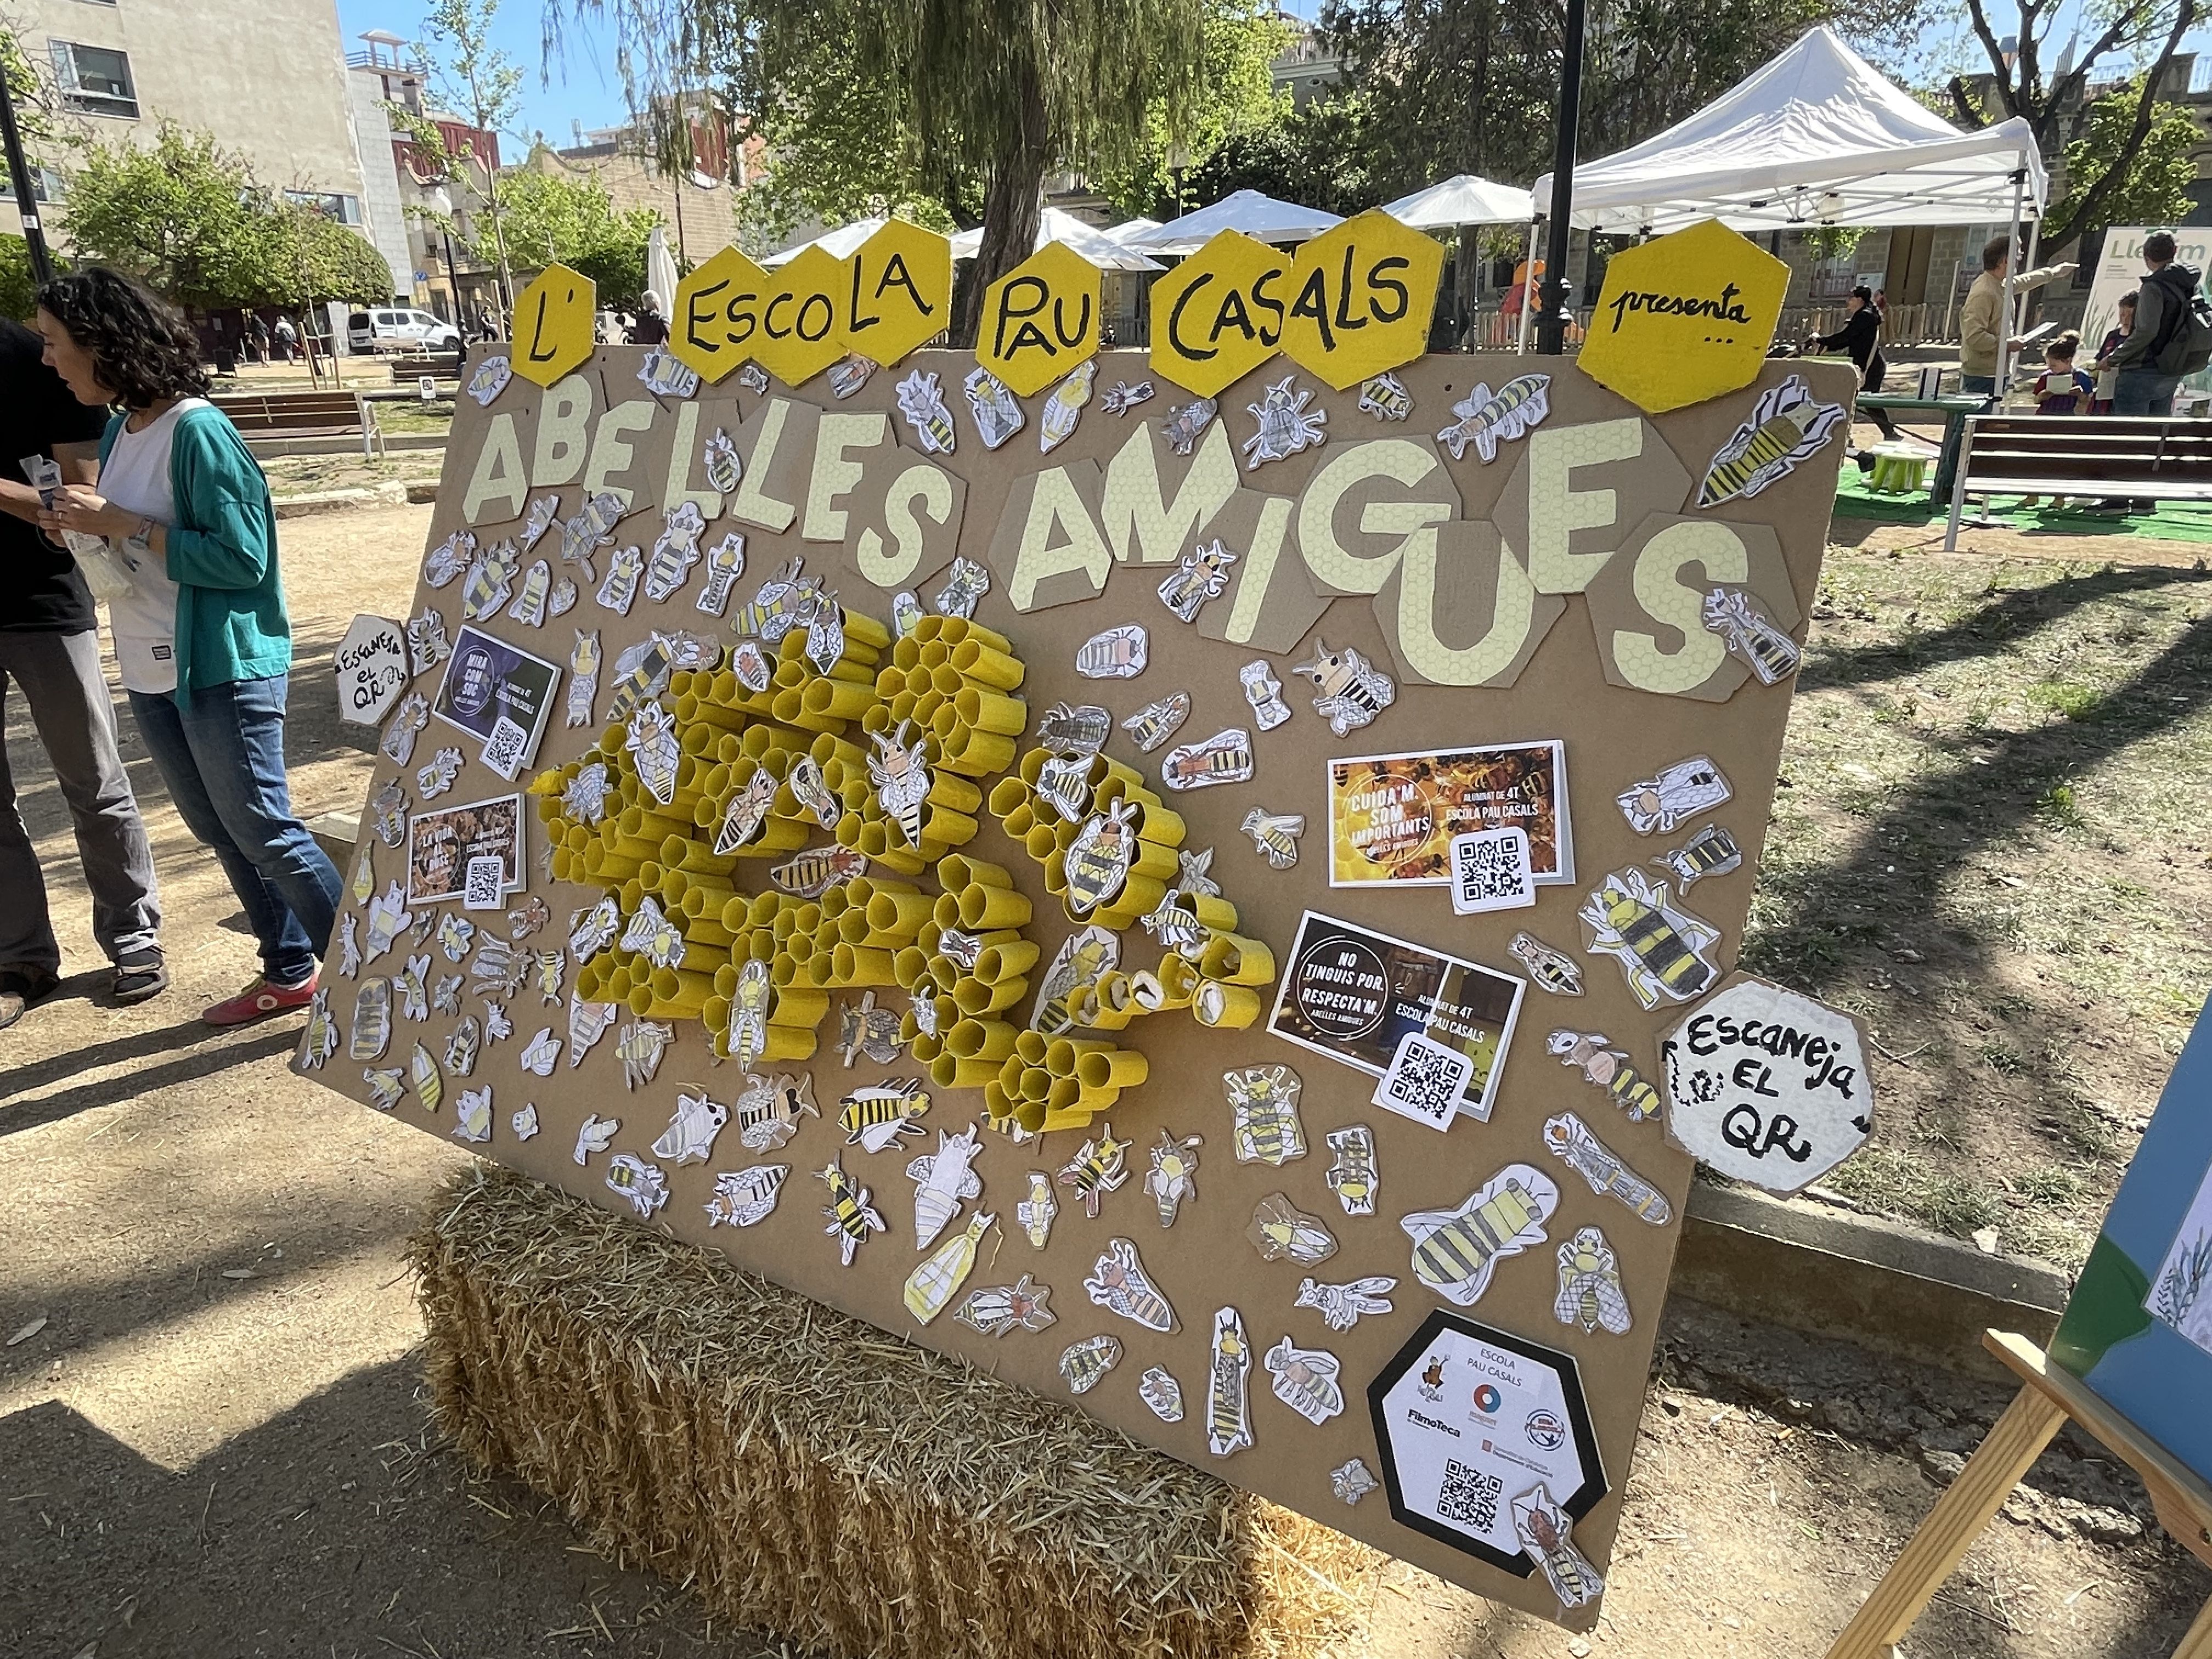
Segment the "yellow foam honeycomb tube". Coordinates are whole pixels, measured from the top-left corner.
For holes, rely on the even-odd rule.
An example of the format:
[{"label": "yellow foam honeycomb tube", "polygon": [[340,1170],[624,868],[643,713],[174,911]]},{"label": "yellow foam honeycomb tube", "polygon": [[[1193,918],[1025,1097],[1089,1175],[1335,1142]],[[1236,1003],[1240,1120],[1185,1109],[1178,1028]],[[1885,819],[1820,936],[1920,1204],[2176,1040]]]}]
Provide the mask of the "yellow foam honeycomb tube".
[{"label": "yellow foam honeycomb tube", "polygon": [[931,896],[916,891],[876,891],[869,900],[866,918],[867,927],[882,939],[903,944],[915,939],[922,926],[932,919],[935,900]]},{"label": "yellow foam honeycomb tube", "polygon": [[817,1033],[812,1028],[793,1025],[780,1025],[771,1023],[766,1028],[764,1043],[760,1058],[768,1060],[798,1060],[812,1057],[817,1048]]},{"label": "yellow foam honeycomb tube", "polygon": [[696,1016],[713,993],[713,975],[683,968],[663,968],[653,970],[649,984],[655,1001],[664,1006],[678,1008]]},{"label": "yellow foam honeycomb tube", "polygon": [[971,728],[962,728],[948,748],[942,763],[955,771],[971,777],[981,778],[1005,769],[1013,760],[1017,748],[1013,738]]},{"label": "yellow foam honeycomb tube", "polygon": [[994,1073],[1013,1053],[1018,1033],[1011,1024],[1002,1020],[963,1018],[944,1034],[943,1042],[945,1052],[961,1060],[988,1060]]},{"label": "yellow foam honeycomb tube", "polygon": [[1026,676],[1025,664],[1010,653],[971,635],[953,647],[949,664],[964,678],[999,691],[1008,692],[1019,689]]},{"label": "yellow foam honeycomb tube", "polygon": [[977,977],[988,981],[1026,975],[1041,957],[1040,947],[1028,939],[1018,939],[988,944],[979,953],[975,971]]},{"label": "yellow foam honeycomb tube", "polygon": [[941,1088],[981,1088],[995,1078],[997,1063],[990,1060],[959,1059],[949,1052],[941,1052],[928,1066],[933,1082]]},{"label": "yellow foam honeycomb tube", "polygon": [[1031,921],[1032,910],[1029,899],[1017,889],[988,885],[978,880],[963,888],[958,896],[957,912],[961,927],[969,932],[1021,927]]},{"label": "yellow foam honeycomb tube", "polygon": [[1132,1088],[1142,1085],[1149,1077],[1149,1062],[1142,1052],[1100,1044],[1078,1058],[1075,1074],[1085,1091]]},{"label": "yellow foam honeycomb tube", "polygon": [[1027,991],[1027,979],[1018,976],[999,980],[988,980],[978,975],[966,975],[955,981],[951,998],[960,1013],[973,1016],[997,1012],[1018,1002]]},{"label": "yellow foam honeycomb tube", "polygon": [[814,1030],[828,1017],[831,999],[827,992],[788,987],[775,990],[767,1012],[769,1024]]},{"label": "yellow foam honeycomb tube", "polygon": [[1275,977],[1275,965],[1271,950],[1263,941],[1230,933],[1218,933],[1206,945],[1201,955],[1200,967],[1206,978],[1249,986],[1268,984]]},{"label": "yellow foam honeycomb tube", "polygon": [[[726,995],[717,994],[709,998],[702,1007],[700,1018],[713,1036],[720,1037],[726,1034],[730,1019],[731,1000]],[[722,1051],[718,1044],[716,1052]]]},{"label": "yellow foam honeycomb tube", "polygon": [[888,987],[896,985],[891,951],[879,946],[859,946],[840,942],[831,954],[838,984],[854,987]]}]

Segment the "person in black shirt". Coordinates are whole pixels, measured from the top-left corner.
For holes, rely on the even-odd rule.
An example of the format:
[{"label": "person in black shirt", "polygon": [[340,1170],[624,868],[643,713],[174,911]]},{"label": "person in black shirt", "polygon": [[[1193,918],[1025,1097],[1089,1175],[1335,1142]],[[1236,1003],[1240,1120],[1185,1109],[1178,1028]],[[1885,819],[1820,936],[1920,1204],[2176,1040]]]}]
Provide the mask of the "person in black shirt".
[{"label": "person in black shirt", "polygon": [[[138,1003],[161,993],[168,981],[159,939],[160,916],[155,872],[147,835],[121,759],[91,597],[71,556],[46,541],[34,526],[41,500],[20,468],[21,459],[46,454],[60,464],[64,482],[91,483],[106,414],[79,403],[43,361],[40,337],[19,323],[0,319],[0,719],[10,683],[21,692],[69,810],[93,903],[94,935],[115,966],[112,990],[118,1003]],[[36,852],[22,820],[4,745],[0,745],[0,1027],[8,1026],[57,988],[61,961]]]},{"label": "person in black shirt", "polygon": [[665,344],[670,335],[659,295],[648,290],[643,295],[639,315],[626,331],[626,343],[640,345],[654,346]]},{"label": "person in black shirt", "polygon": [[[1847,301],[1847,313],[1844,327],[1831,336],[1813,335],[1808,341],[1808,349],[1843,350],[1862,374],[1862,391],[1879,393],[1886,375],[1886,364],[1880,349],[1881,313],[1867,285],[1856,286]],[[1887,410],[1875,408],[1865,411],[1887,440],[1895,441],[1899,434]]]}]

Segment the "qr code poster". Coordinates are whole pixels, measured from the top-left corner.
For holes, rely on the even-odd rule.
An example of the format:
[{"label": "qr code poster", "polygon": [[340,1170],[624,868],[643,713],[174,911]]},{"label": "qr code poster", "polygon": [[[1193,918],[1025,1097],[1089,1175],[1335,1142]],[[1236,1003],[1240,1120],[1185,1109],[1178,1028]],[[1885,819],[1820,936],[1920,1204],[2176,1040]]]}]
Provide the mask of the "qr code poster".
[{"label": "qr code poster", "polygon": [[414,903],[466,897],[471,866],[478,858],[497,858],[502,868],[502,891],[515,892],[524,886],[523,809],[520,795],[515,794],[416,813],[409,818],[407,899]]},{"label": "qr code poster", "polygon": [[466,625],[460,629],[432,707],[438,718],[480,740],[484,763],[510,781],[532,759],[551,714],[561,670],[556,665]]},{"label": "qr code poster", "polygon": [[1431,1315],[1370,1384],[1369,1397],[1391,1511],[1401,1522],[1462,1549],[1515,1576],[1527,1577],[1536,1569],[1514,1530],[1511,1501],[1542,1484],[1566,1514],[1579,1520],[1604,1497],[1609,1486],[1591,1426],[1577,1362],[1571,1355],[1440,1310]]},{"label": "qr code poster", "polygon": [[[1433,1041],[1416,1030],[1405,1033],[1373,1097],[1374,1104],[1441,1131],[1448,1129],[1474,1077],[1476,1066],[1473,1057],[1463,1051]],[[1486,1119],[1486,1108],[1477,1115]]]},{"label": "qr code poster", "polygon": [[463,893],[463,907],[472,911],[501,908],[505,896],[506,862],[500,854],[481,854],[470,856],[466,864]]},{"label": "qr code poster", "polygon": [[1525,831],[1516,826],[1455,835],[1449,845],[1450,891],[1454,913],[1465,915],[1528,908],[1536,903],[1537,893],[1530,863],[1528,839]]}]

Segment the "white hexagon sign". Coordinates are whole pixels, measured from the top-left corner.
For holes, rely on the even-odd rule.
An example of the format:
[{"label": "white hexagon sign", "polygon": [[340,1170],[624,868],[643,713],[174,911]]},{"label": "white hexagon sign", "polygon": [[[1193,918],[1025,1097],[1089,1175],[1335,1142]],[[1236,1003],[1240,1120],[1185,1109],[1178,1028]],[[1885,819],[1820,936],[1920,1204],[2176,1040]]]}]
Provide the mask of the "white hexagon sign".
[{"label": "white hexagon sign", "polygon": [[1718,1172],[1779,1194],[1795,1194],[1826,1175],[1857,1150],[1872,1133],[1874,1107],[1863,1031],[1855,1018],[1769,981],[1742,975],[1705,1000],[1662,1039],[1668,1139]]},{"label": "white hexagon sign", "polygon": [[404,690],[411,679],[407,636],[403,624],[370,614],[357,615],[333,655],[340,716],[348,722],[378,726]]}]

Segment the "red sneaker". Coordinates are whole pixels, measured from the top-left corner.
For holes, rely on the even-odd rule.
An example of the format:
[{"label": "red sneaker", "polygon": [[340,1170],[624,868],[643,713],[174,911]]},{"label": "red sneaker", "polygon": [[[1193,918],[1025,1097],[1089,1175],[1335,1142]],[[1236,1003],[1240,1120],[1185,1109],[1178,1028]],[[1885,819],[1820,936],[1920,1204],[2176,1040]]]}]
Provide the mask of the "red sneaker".
[{"label": "red sneaker", "polygon": [[319,971],[297,986],[287,987],[274,984],[259,975],[234,996],[205,1008],[202,1015],[203,1022],[217,1028],[239,1026],[306,1007],[318,988]]}]

